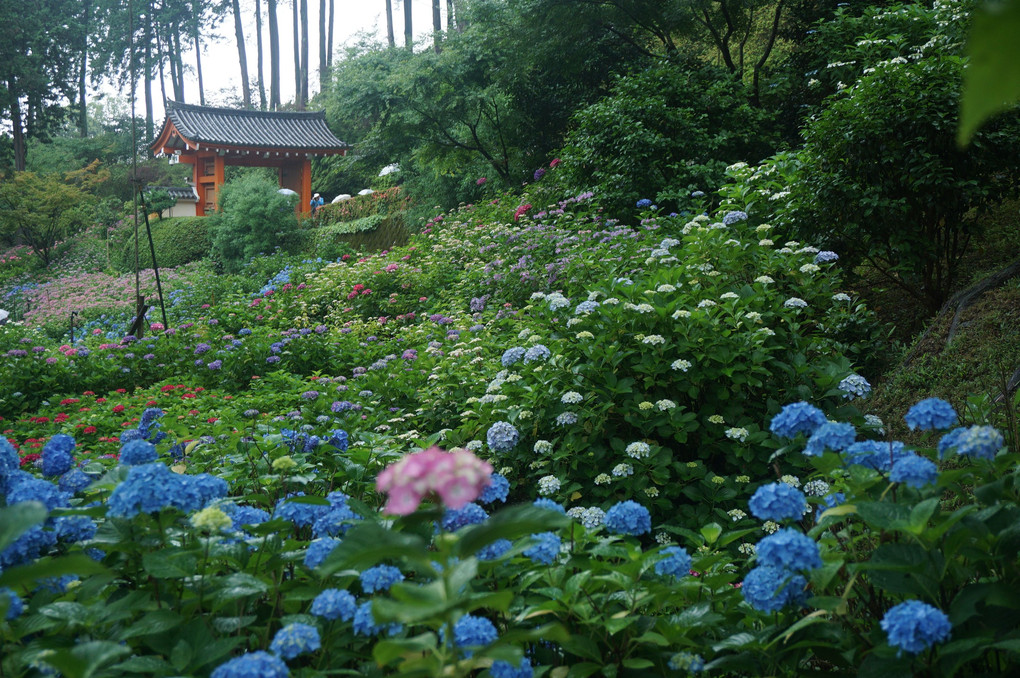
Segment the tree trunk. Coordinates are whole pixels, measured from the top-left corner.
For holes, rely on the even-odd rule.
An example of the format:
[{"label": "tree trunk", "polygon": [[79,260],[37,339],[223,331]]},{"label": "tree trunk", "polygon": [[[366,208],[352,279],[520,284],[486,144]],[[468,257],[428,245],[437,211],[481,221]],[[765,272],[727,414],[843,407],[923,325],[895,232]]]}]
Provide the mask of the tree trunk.
[{"label": "tree trunk", "polygon": [[78,124],[80,137],[85,139],[88,135],[88,125],[86,101],[86,81],[88,61],[88,42],[91,13],[91,0],[84,0],[82,4],[82,28],[81,59],[79,73],[79,120]]},{"label": "tree trunk", "polygon": [[153,66],[152,61],[152,44],[153,40],[152,29],[153,23],[152,18],[152,3],[148,2],[145,18],[144,40],[145,44],[143,58],[145,113],[146,117],[145,126],[147,140],[151,140],[154,136],[154,117],[152,93]]},{"label": "tree trunk", "polygon": [[16,171],[25,171],[26,167],[26,143],[25,139],[22,114],[19,97],[13,94],[14,88],[13,83],[8,83],[8,89],[12,91],[11,102],[10,106],[14,157],[14,167]]},{"label": "tree trunk", "polygon": [[404,0],[404,30],[405,48],[409,50],[413,50],[413,37],[412,14],[412,0]]},{"label": "tree trunk", "polygon": [[395,47],[395,37],[393,17],[393,13],[392,0],[385,0],[385,7],[387,23],[387,38],[388,46],[391,48]]},{"label": "tree trunk", "polygon": [[270,95],[269,106],[271,110],[278,110],[281,103],[280,78],[280,43],[277,13],[277,0],[267,0],[270,53]]},{"label": "tree trunk", "polygon": [[327,61],[326,38],[326,4],[325,0],[319,0],[319,89],[320,93],[325,91],[329,71]]},{"label": "tree trunk", "polygon": [[295,104],[298,110],[303,110],[301,103],[301,73],[302,69],[301,64],[300,38],[298,0],[291,0],[292,4],[293,38],[293,43],[295,75]]},{"label": "tree trunk", "polygon": [[251,109],[251,97],[247,66],[246,52],[239,4],[239,0],[232,0],[232,7],[234,16],[235,32],[235,36],[237,45],[241,75],[242,98],[245,109]]},{"label": "tree trunk", "polygon": [[181,36],[180,34],[181,30],[180,24],[175,22],[173,28],[173,53],[172,57],[176,64],[177,79],[174,82],[175,99],[180,102],[185,102],[183,52]]},{"label": "tree trunk", "polygon": [[[164,28],[158,22],[155,25],[156,51],[156,59],[158,66],[159,80],[161,97],[164,102],[167,100],[167,92],[165,82],[165,75],[164,54],[168,54],[168,48],[164,47],[164,37],[161,28]],[[176,67],[172,60],[170,60],[171,72],[171,79],[173,80],[175,76],[174,71]]]},{"label": "tree trunk", "polygon": [[260,106],[260,110],[266,110],[267,106],[266,91],[264,83],[263,37],[261,15],[261,0],[255,0],[255,13],[257,48],[257,75]]},{"label": "tree trunk", "polygon": [[309,97],[309,33],[308,10],[308,0],[300,0],[301,38],[301,79],[300,83],[301,93],[301,97],[298,110],[304,110]]},{"label": "tree trunk", "polygon": [[334,24],[335,26],[335,0],[329,0],[329,13],[328,24],[327,47],[327,68],[331,70],[333,62]]},{"label": "tree trunk", "polygon": [[193,11],[192,24],[193,37],[196,55],[196,68],[199,92],[199,96],[200,104],[204,106],[205,102],[203,77],[201,61],[201,45],[199,28],[201,9],[200,0],[192,0],[192,7]]},{"label": "tree trunk", "polygon": [[432,0],[432,12],[434,39],[434,49],[437,54],[441,51],[441,35],[442,31],[441,18],[441,0]]}]

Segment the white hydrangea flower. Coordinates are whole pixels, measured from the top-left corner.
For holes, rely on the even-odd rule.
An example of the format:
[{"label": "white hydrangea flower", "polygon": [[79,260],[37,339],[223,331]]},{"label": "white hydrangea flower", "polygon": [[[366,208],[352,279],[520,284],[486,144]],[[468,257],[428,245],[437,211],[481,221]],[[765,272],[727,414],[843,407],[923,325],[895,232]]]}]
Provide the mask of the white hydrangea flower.
[{"label": "white hydrangea flower", "polygon": [[716,414],[708,417],[708,422],[715,424],[724,424],[725,420],[723,416]]},{"label": "white hydrangea flower", "polygon": [[831,300],[838,302],[850,302],[851,300],[850,296],[844,293],[840,292],[833,295]]},{"label": "white hydrangea flower", "polygon": [[658,497],[660,493],[657,487],[652,486],[644,489],[644,493],[650,498],[654,498]]},{"label": "white hydrangea flower", "polygon": [[808,306],[807,302],[800,298],[796,297],[792,297],[783,302],[783,306],[787,308],[804,308]]},{"label": "white hydrangea flower", "polygon": [[648,335],[643,338],[642,341],[643,344],[656,345],[660,345],[665,343],[665,339],[660,335]]},{"label": "white hydrangea flower", "polygon": [[788,485],[794,488],[799,488],[801,484],[800,479],[795,476],[787,474],[780,477],[780,482]]},{"label": "white hydrangea flower", "polygon": [[760,323],[762,318],[762,313],[751,311],[746,313],[744,317],[750,321],[754,323]]},{"label": "white hydrangea flower", "polygon": [[770,224],[765,223],[760,225],[755,228],[756,233],[761,234],[770,230],[774,227]]},{"label": "white hydrangea flower", "polygon": [[568,391],[561,396],[561,402],[565,404],[574,404],[579,403],[583,401],[583,397],[580,393],[573,391]]},{"label": "white hydrangea flower", "polygon": [[736,522],[746,517],[747,514],[742,510],[738,508],[734,508],[726,513],[731,517],[732,521]]},{"label": "white hydrangea flower", "polygon": [[704,299],[698,303],[697,308],[707,308],[712,307],[717,305],[716,302],[708,299]]},{"label": "white hydrangea flower", "polygon": [[807,496],[823,496],[829,493],[830,489],[830,485],[823,480],[817,479],[807,482],[804,486],[804,491]]},{"label": "white hydrangea flower", "polygon": [[470,451],[477,451],[482,449],[484,443],[480,440],[470,440],[465,446],[466,449]]},{"label": "white hydrangea flower", "polygon": [[726,292],[721,295],[719,299],[726,300],[735,299],[739,299],[739,295],[733,292]]},{"label": "white hydrangea flower", "polygon": [[629,456],[635,458],[645,458],[649,456],[651,449],[647,443],[638,441],[639,442],[633,442],[627,445],[624,452]]},{"label": "white hydrangea flower", "polygon": [[745,442],[749,434],[748,430],[743,427],[732,427],[725,430],[726,437],[741,442]]},{"label": "white hydrangea flower", "polygon": [[611,472],[613,476],[620,477],[625,477],[633,475],[634,471],[632,465],[624,463],[615,465]]},{"label": "white hydrangea flower", "polygon": [[763,523],[762,528],[767,534],[772,534],[780,529],[780,524],[770,520]]},{"label": "white hydrangea flower", "polygon": [[655,404],[658,410],[663,411],[667,411],[676,408],[677,404],[673,401],[668,399],[657,400]]},{"label": "white hydrangea flower", "polygon": [[613,480],[611,478],[608,474],[602,473],[597,475],[593,481],[595,485],[604,485],[609,483]]},{"label": "white hydrangea flower", "polygon": [[763,239],[759,240],[759,246],[764,247],[770,247],[774,245],[774,241],[766,238],[767,239]]},{"label": "white hydrangea flower", "polygon": [[551,442],[544,440],[539,440],[535,442],[533,447],[533,451],[538,454],[546,454],[552,452],[553,446]]},{"label": "white hydrangea flower", "polygon": [[676,287],[674,285],[666,283],[667,284],[662,284],[657,287],[656,291],[660,293],[671,293],[676,291]]},{"label": "white hydrangea flower", "polygon": [[799,271],[806,274],[814,273],[820,271],[820,267],[818,265],[811,263],[802,265],[799,269]]},{"label": "white hydrangea flower", "polygon": [[593,339],[594,335],[588,331],[583,331],[576,334],[575,337],[579,340],[586,340]]},{"label": "white hydrangea flower", "polygon": [[559,490],[561,486],[561,482],[554,475],[548,475],[539,479],[538,484],[538,491],[540,495],[547,496],[553,494]]},{"label": "white hydrangea flower", "polygon": [[610,297],[605,299],[602,303],[603,305],[607,305],[611,306],[619,304],[619,299],[612,297]]},{"label": "white hydrangea flower", "polygon": [[678,320],[682,318],[687,318],[691,317],[691,312],[685,309],[681,309],[676,311],[671,315],[674,320]]},{"label": "white hydrangea flower", "polygon": [[656,543],[663,546],[668,545],[672,542],[671,537],[667,533],[663,532],[658,532],[655,537]]},{"label": "white hydrangea flower", "polygon": [[738,546],[738,550],[740,553],[749,557],[756,555],[756,545],[749,543],[742,543]]},{"label": "white hydrangea flower", "polygon": [[767,275],[762,275],[755,278],[754,282],[762,284],[770,284],[775,282],[774,279]]},{"label": "white hydrangea flower", "polygon": [[675,371],[687,372],[692,366],[692,362],[682,359],[676,359],[671,365],[671,369]]}]

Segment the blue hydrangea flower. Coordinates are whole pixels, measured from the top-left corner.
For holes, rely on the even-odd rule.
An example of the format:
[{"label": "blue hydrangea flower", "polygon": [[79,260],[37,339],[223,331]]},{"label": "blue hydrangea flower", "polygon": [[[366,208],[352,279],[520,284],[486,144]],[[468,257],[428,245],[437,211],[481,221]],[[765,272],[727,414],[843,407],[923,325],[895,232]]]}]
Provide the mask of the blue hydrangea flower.
[{"label": "blue hydrangea flower", "polygon": [[816,253],[814,259],[814,263],[818,264],[821,263],[827,263],[839,260],[839,256],[836,252],[825,250]]},{"label": "blue hydrangea flower", "polygon": [[512,543],[506,539],[498,539],[493,542],[480,549],[477,554],[477,558],[482,561],[490,561],[495,560],[503,556],[512,547]]},{"label": "blue hydrangea flower", "polygon": [[655,573],[659,575],[668,576],[678,579],[689,574],[692,564],[692,560],[686,549],[678,546],[669,546],[661,550],[660,554],[667,556],[655,563],[654,568]]},{"label": "blue hydrangea flower", "polygon": [[576,306],[574,311],[575,315],[585,315],[593,312],[600,306],[599,302],[592,300],[587,300],[580,303]]},{"label": "blue hydrangea flower", "polygon": [[730,211],[725,214],[723,218],[723,224],[729,226],[741,221],[747,220],[748,216],[746,212],[738,210]]},{"label": "blue hydrangea flower", "polygon": [[322,564],[328,555],[340,544],[339,540],[328,537],[313,540],[309,543],[304,560],[304,565],[312,570]]},{"label": "blue hydrangea flower", "polygon": [[489,645],[497,639],[498,635],[496,628],[491,621],[483,617],[465,614],[456,621],[453,628],[454,643],[457,647],[463,649],[466,657],[472,656],[472,651],[464,648],[479,647]]},{"label": "blue hydrangea flower", "polygon": [[121,445],[124,445],[130,442],[143,439],[144,437],[142,432],[137,429],[128,429],[123,431],[119,437]]},{"label": "blue hydrangea flower", "polygon": [[459,509],[447,509],[444,513],[440,521],[440,527],[444,530],[452,532],[465,526],[482,523],[488,518],[488,515],[482,507],[475,503],[470,503]]},{"label": "blue hydrangea flower", "polygon": [[50,477],[61,475],[69,471],[73,464],[72,453],[76,444],[73,438],[65,434],[56,434],[44,446],[42,454],[42,471],[44,475]]},{"label": "blue hydrangea flower", "polygon": [[123,445],[120,452],[119,461],[121,464],[133,466],[147,464],[156,461],[157,457],[157,452],[155,446],[148,442],[142,439],[135,439]]},{"label": "blue hydrangea flower", "polygon": [[512,347],[505,350],[501,358],[501,364],[505,367],[509,367],[521,360],[525,356],[526,350],[524,347]]},{"label": "blue hydrangea flower", "polygon": [[24,604],[22,600],[13,589],[3,586],[0,590],[0,607],[6,606],[6,613],[4,618],[9,621],[14,619],[21,615],[24,609]]},{"label": "blue hydrangea flower", "polygon": [[132,466],[126,479],[115,488],[108,499],[108,515],[112,517],[131,518],[141,513],[154,513],[171,506],[179,507],[192,504],[194,499],[189,496],[185,476],[173,472],[161,462],[137,466]]},{"label": "blue hydrangea flower", "polygon": [[56,544],[57,536],[53,531],[44,529],[37,525],[30,528],[0,552],[0,569],[27,563],[34,561]]},{"label": "blue hydrangea flower", "polygon": [[281,499],[277,502],[274,513],[274,517],[288,520],[298,527],[304,527],[312,525],[314,521],[330,510],[329,506],[291,501],[291,497],[304,496],[304,492],[299,492]]},{"label": "blue hydrangea flower", "polygon": [[541,533],[532,534],[531,537],[534,541],[533,545],[524,551],[523,554],[534,562],[547,565],[553,563],[559,554],[561,543],[560,537],[554,532],[545,532]]},{"label": "blue hydrangea flower", "polygon": [[899,459],[911,453],[900,441],[887,442],[867,440],[869,441],[859,441],[846,448],[841,455],[847,465],[860,465],[880,471],[886,472],[890,471],[894,463]]},{"label": "blue hydrangea flower", "polygon": [[88,516],[78,515],[76,516],[62,516],[55,519],[54,524],[54,531],[61,542],[70,543],[80,542],[92,539],[95,535],[97,530],[97,526],[93,519]]},{"label": "blue hydrangea flower", "polygon": [[363,591],[370,594],[379,591],[388,591],[393,584],[404,580],[404,576],[398,568],[390,565],[377,565],[362,572],[359,577]]},{"label": "blue hydrangea flower", "polygon": [[370,636],[377,635],[385,632],[389,635],[394,635],[402,630],[402,625],[398,623],[384,624],[376,624],[372,611],[372,601],[370,600],[361,604],[355,612],[353,620],[353,627],[355,634]]},{"label": "blue hydrangea flower", "polygon": [[30,476],[15,485],[7,494],[7,504],[11,505],[27,501],[36,501],[44,504],[50,510],[69,506],[69,494],[63,491],[56,485],[43,479]]},{"label": "blue hydrangea flower", "polygon": [[537,499],[533,503],[534,506],[559,513],[564,514],[566,513],[565,508],[560,504],[550,499],[542,497]]},{"label": "blue hydrangea flower", "polygon": [[490,477],[490,481],[478,498],[478,502],[485,504],[496,502],[505,502],[508,496],[510,484],[508,479],[504,476],[494,472]]},{"label": "blue hydrangea flower", "polygon": [[520,663],[516,666],[504,660],[495,660],[490,668],[491,678],[533,678],[534,672],[528,657],[523,657]]},{"label": "blue hydrangea flower", "polygon": [[511,450],[519,441],[519,434],[516,428],[511,424],[505,421],[497,421],[488,429],[486,438],[489,448],[496,452],[506,452]]},{"label": "blue hydrangea flower", "polygon": [[225,497],[229,490],[229,486],[223,478],[206,473],[202,473],[193,476],[189,475],[181,476],[186,488],[187,501],[175,505],[181,510],[188,512],[203,508],[214,500]]},{"label": "blue hydrangea flower", "polygon": [[843,393],[843,397],[849,400],[853,400],[858,397],[863,398],[870,394],[872,390],[871,386],[865,378],[854,373],[849,375],[839,382],[838,389]]},{"label": "blue hydrangea flower", "polygon": [[231,518],[233,530],[242,530],[245,525],[257,525],[265,522],[270,519],[270,514],[265,510],[254,507],[239,505],[232,503],[224,503],[220,508]]},{"label": "blue hydrangea flower", "polygon": [[16,451],[5,436],[0,435],[0,491],[4,490],[4,481],[12,474],[20,469],[20,459]]},{"label": "blue hydrangea flower", "polygon": [[938,475],[937,466],[931,461],[915,454],[909,454],[900,458],[893,464],[890,475],[890,480],[894,482],[903,483],[917,490],[926,485],[934,485]]},{"label": "blue hydrangea flower", "polygon": [[691,674],[703,672],[705,665],[704,659],[699,655],[688,652],[681,652],[672,656],[667,665],[672,669],[678,671],[685,671]]},{"label": "blue hydrangea flower", "polygon": [[92,483],[92,479],[80,469],[74,468],[60,476],[58,481],[58,485],[61,490],[70,494],[74,494],[86,488]]},{"label": "blue hydrangea flower", "polygon": [[852,424],[839,422],[827,422],[817,428],[810,436],[803,452],[807,456],[819,456],[827,450],[842,451],[854,443],[856,436],[856,431]]},{"label": "blue hydrangea flower", "polygon": [[609,531],[616,534],[625,534],[635,536],[646,533],[651,531],[651,518],[647,508],[631,500],[627,500],[617,503],[606,512],[604,523]]},{"label": "blue hydrangea flower", "polygon": [[357,606],[355,597],[347,591],[332,588],[323,590],[313,601],[311,608],[311,614],[330,620],[338,620],[349,621],[353,619]]},{"label": "blue hydrangea flower", "polygon": [[315,519],[312,528],[313,537],[337,536],[345,534],[353,522],[362,518],[346,505],[339,505],[334,507],[330,507],[327,512]]},{"label": "blue hydrangea flower", "polygon": [[651,200],[646,198],[642,198],[636,202],[636,207],[639,209],[645,209],[649,207],[653,204]]},{"label": "blue hydrangea flower", "polygon": [[789,571],[796,571],[816,569],[822,565],[818,544],[808,536],[791,528],[783,528],[764,538],[757,545],[757,561],[761,566],[772,567]]},{"label": "blue hydrangea flower", "polygon": [[949,451],[958,446],[959,440],[969,429],[969,427],[959,427],[943,435],[938,443],[937,448],[939,459],[944,458]]},{"label": "blue hydrangea flower", "polygon": [[887,611],[879,624],[887,634],[889,645],[911,654],[917,654],[937,643],[947,640],[951,632],[951,624],[946,614],[934,607],[917,600],[909,600],[893,607]]},{"label": "blue hydrangea flower", "polygon": [[528,348],[524,355],[523,360],[524,363],[534,362],[540,360],[547,360],[551,355],[550,350],[545,346],[541,344],[536,344]]},{"label": "blue hydrangea flower", "polygon": [[143,432],[143,433],[149,429],[155,421],[164,415],[164,411],[157,407],[150,407],[144,410],[139,422],[138,430]]},{"label": "blue hydrangea flower", "polygon": [[749,502],[749,509],[754,516],[763,521],[770,520],[781,522],[787,520],[798,520],[808,508],[805,496],[800,490],[782,482],[776,482],[761,486],[755,491]]},{"label": "blue hydrangea flower", "polygon": [[836,492],[825,495],[821,500],[821,504],[816,511],[816,520],[820,520],[821,517],[824,511],[839,505],[845,503],[846,499],[845,494],[841,492]]},{"label": "blue hydrangea flower", "polygon": [[934,429],[945,430],[954,426],[958,419],[957,414],[949,403],[939,398],[929,398],[920,401],[910,408],[904,418],[910,429],[930,430]]},{"label": "blue hydrangea flower", "polygon": [[301,655],[317,651],[322,646],[318,630],[315,626],[301,623],[293,623],[285,626],[276,633],[270,646],[270,651],[286,660],[293,659]]},{"label": "blue hydrangea flower", "polygon": [[330,435],[326,442],[326,443],[343,452],[347,450],[349,446],[349,437],[346,431],[339,429],[330,430]]},{"label": "blue hydrangea flower", "polygon": [[828,422],[825,416],[821,410],[805,402],[799,402],[785,405],[780,412],[771,420],[770,429],[773,433],[781,437],[792,438],[801,433],[810,435],[816,428]]},{"label": "blue hydrangea flower", "polygon": [[770,612],[777,611],[789,604],[801,604],[805,597],[806,580],[802,575],[792,574],[786,570],[763,565],[759,565],[749,572],[742,583],[741,592],[744,598],[754,609],[764,612]]},{"label": "blue hydrangea flower", "polygon": [[1003,436],[992,426],[975,425],[968,428],[958,435],[955,446],[959,455],[992,460],[1005,443]]}]

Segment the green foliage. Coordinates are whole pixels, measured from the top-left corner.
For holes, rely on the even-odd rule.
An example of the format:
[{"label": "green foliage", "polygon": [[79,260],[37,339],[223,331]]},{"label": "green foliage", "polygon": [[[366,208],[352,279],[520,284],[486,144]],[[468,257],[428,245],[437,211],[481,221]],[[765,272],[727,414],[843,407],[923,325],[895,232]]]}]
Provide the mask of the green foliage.
[{"label": "green foliage", "polygon": [[259,253],[271,253],[278,248],[286,251],[294,247],[299,239],[298,223],[294,211],[294,198],[277,193],[278,188],[273,182],[254,172],[225,183],[220,194],[220,212],[211,217],[210,229],[213,255],[229,274],[238,271],[243,263]]},{"label": "green foliage", "polygon": [[976,129],[987,119],[996,113],[1013,107],[1020,98],[1020,49],[1014,39],[1020,29],[1020,3],[1015,0],[985,2],[975,10],[968,46],[970,65],[965,74],[963,95],[961,101],[960,124],[957,139],[962,144],[968,143]]},{"label": "green foliage", "polygon": [[170,196],[169,192],[164,189],[146,191],[144,205],[147,210],[156,213],[161,220],[163,217],[163,212],[172,207],[176,204],[176,199]]},{"label": "green foliage", "polygon": [[[365,195],[358,195],[342,201],[323,205],[316,213],[316,222],[320,227],[352,222],[366,217],[396,214],[407,209],[410,199],[400,187],[393,187],[382,191],[378,191]],[[364,227],[359,227],[350,232],[358,230],[368,230]]]},{"label": "green foliage", "polygon": [[[203,258],[209,255],[211,245],[210,238],[210,217],[179,217],[151,221],[150,225],[157,264],[162,268],[174,268]],[[114,264],[119,271],[133,271],[135,267],[135,253],[133,231],[122,228],[120,232],[119,246]],[[153,263],[143,222],[139,229],[139,247],[138,258],[140,269],[153,268]]]},{"label": "green foliage", "polygon": [[89,206],[92,201],[89,195],[76,185],[56,175],[40,176],[30,172],[16,172],[0,181],[0,234],[10,241],[27,244],[40,259],[44,267],[51,261],[51,254],[58,241],[74,233],[88,223]]},{"label": "green foliage", "polygon": [[772,152],[764,113],[750,106],[742,84],[720,68],[660,65],[617,79],[610,94],[598,102],[578,112],[561,153],[566,183],[578,189],[593,189],[612,214],[629,214],[638,199],[651,198],[669,210],[692,210],[702,203],[689,195],[694,191],[711,192],[721,184],[726,165],[741,160],[756,160]]},{"label": "green foliage", "polygon": [[[847,257],[851,266],[865,260],[935,311],[941,305],[955,281],[958,266],[974,230],[980,226],[980,212],[1016,190],[1015,180],[1020,169],[1020,115],[1005,116],[988,126],[965,152],[956,148],[957,110],[963,63],[958,57],[931,55],[915,63],[889,63],[880,67],[833,100],[807,128],[801,168],[792,187],[792,206],[785,218],[794,224],[795,234],[816,239]],[[898,95],[910,91],[910,98]]]}]

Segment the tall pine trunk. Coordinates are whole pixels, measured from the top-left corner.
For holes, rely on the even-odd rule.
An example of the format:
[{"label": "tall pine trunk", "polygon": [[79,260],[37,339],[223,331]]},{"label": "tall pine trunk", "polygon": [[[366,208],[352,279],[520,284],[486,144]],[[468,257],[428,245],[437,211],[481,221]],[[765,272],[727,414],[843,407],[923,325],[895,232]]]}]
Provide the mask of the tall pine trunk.
[{"label": "tall pine trunk", "polygon": [[412,14],[412,0],[404,0],[404,30],[405,48],[409,50],[413,49],[413,37]]},{"label": "tall pine trunk", "polygon": [[387,38],[388,46],[391,48],[395,47],[395,35],[393,17],[393,11],[392,0],[385,0],[385,8],[387,24]]},{"label": "tall pine trunk", "polygon": [[79,119],[78,124],[80,137],[85,139],[88,135],[88,126],[86,100],[86,82],[88,59],[88,42],[91,13],[91,0],[83,0],[82,7],[82,14],[81,57],[78,78],[79,94]]},{"label": "tall pine trunk", "polygon": [[[14,160],[14,167],[16,171],[25,171],[26,167],[26,145],[22,114],[19,97],[13,94],[10,98],[10,105]],[[13,83],[8,83],[8,89],[13,92],[16,91]]]},{"label": "tall pine trunk", "polygon": [[260,110],[266,110],[267,106],[266,91],[264,81],[264,65],[262,24],[261,13],[261,4],[260,0],[255,0],[255,15],[256,27],[257,49],[257,75],[260,106]]},{"label": "tall pine trunk", "polygon": [[200,104],[204,106],[205,102],[203,76],[201,60],[200,22],[201,6],[201,0],[192,0],[192,30],[196,56],[196,68],[199,92],[199,96]]},{"label": "tall pine trunk", "polygon": [[152,28],[153,24],[152,7],[151,0],[147,5],[145,17],[143,65],[145,112],[146,118],[145,123],[146,139],[151,140],[154,136],[154,117],[152,93],[153,68],[152,59],[152,45],[153,39]]},{"label": "tall pine trunk", "polygon": [[329,0],[328,36],[327,37],[327,68],[331,69],[333,62],[334,24],[335,26],[335,0]]},{"label": "tall pine trunk", "polygon": [[295,104],[298,110],[303,110],[301,94],[301,74],[302,70],[300,44],[299,11],[298,6],[299,0],[292,0],[293,40],[295,74]]},{"label": "tall pine trunk", "polygon": [[309,97],[309,34],[308,11],[308,0],[300,0],[301,36],[301,79],[300,83],[301,93],[301,97],[298,110],[304,110]]},{"label": "tall pine trunk", "polygon": [[432,12],[434,39],[434,49],[437,54],[441,51],[441,34],[442,30],[441,19],[441,0],[432,0]]},{"label": "tall pine trunk", "polygon": [[238,52],[241,75],[242,97],[244,108],[251,109],[251,96],[247,65],[246,51],[241,17],[239,4],[239,0],[232,0],[232,7],[234,16],[235,34]]},{"label": "tall pine trunk", "polygon": [[269,106],[271,110],[278,110],[281,104],[280,75],[280,42],[277,12],[277,0],[267,0],[270,53],[270,95]]},{"label": "tall pine trunk", "polygon": [[320,93],[325,91],[328,78],[328,70],[326,44],[326,0],[319,0],[319,89]]}]

